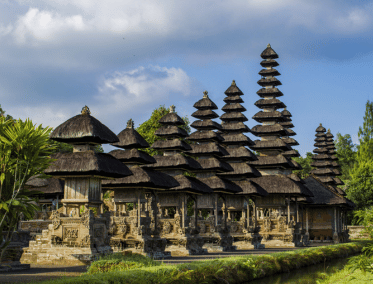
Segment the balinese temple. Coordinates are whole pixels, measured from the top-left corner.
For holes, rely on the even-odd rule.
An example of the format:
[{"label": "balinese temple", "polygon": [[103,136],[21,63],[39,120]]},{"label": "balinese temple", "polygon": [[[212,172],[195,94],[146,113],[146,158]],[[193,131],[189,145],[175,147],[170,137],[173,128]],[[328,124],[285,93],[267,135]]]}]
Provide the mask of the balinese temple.
[{"label": "balinese temple", "polygon": [[24,249],[21,261],[25,263],[49,264],[54,263],[71,265],[84,263],[95,258],[100,254],[112,252],[109,242],[110,213],[104,215],[102,211],[102,194],[101,179],[125,177],[132,174],[126,166],[109,154],[94,152],[94,147],[99,144],[119,142],[118,137],[109,129],[91,115],[89,109],[85,106],[80,114],[71,118],[56,128],[50,135],[50,139],[61,142],[73,144],[73,153],[58,153],[52,157],[56,160],[44,171],[47,175],[64,180],[64,197],[61,201],[63,205],[60,211],[54,210],[49,218],[53,221],[43,233],[37,236],[35,241],[30,241],[29,247]]},{"label": "balinese temple", "polygon": [[167,240],[159,237],[159,233],[157,229],[157,208],[155,200],[157,191],[166,190],[180,185],[177,181],[169,175],[146,168],[140,166],[145,165],[155,164],[156,160],[145,152],[138,149],[148,148],[149,144],[145,140],[134,128],[134,123],[131,118],[127,123],[127,127],[118,134],[119,142],[112,143],[112,145],[125,150],[114,150],[108,153],[121,161],[130,169],[132,175],[126,177],[106,180],[102,181],[103,190],[112,190],[114,193],[114,212],[112,212],[111,223],[109,232],[110,236],[110,244],[114,251],[118,252],[123,251],[130,251],[157,258],[166,258],[168,255],[165,251]]},{"label": "balinese temple", "polygon": [[194,106],[197,110],[191,116],[198,119],[190,125],[197,130],[186,139],[193,144],[190,145],[192,149],[188,153],[198,159],[201,169],[196,172],[196,177],[212,189],[214,193],[201,195],[197,196],[198,210],[209,210],[209,215],[205,220],[202,216],[198,216],[198,226],[200,229],[200,235],[204,240],[204,244],[203,248],[209,252],[233,250],[233,239],[227,228],[227,212],[222,207],[226,208],[226,196],[243,191],[240,187],[230,181],[215,175],[219,173],[233,172],[233,168],[227,163],[221,160],[221,157],[230,154],[219,144],[224,140],[222,136],[214,131],[222,129],[222,127],[212,119],[220,117],[213,111],[218,109],[216,105],[208,96],[207,91],[205,91],[202,99],[195,103]]},{"label": "balinese temple", "polygon": [[225,139],[221,142],[225,147],[229,154],[221,158],[228,162],[235,171],[219,174],[219,175],[230,180],[237,185],[243,190],[235,195],[230,195],[226,196],[226,207],[229,230],[234,239],[234,245],[239,249],[244,249],[261,248],[261,238],[258,234],[259,228],[256,221],[255,198],[259,196],[266,196],[268,193],[255,183],[249,180],[249,178],[262,176],[257,169],[248,163],[258,159],[248,148],[254,144],[252,140],[244,134],[250,132],[250,129],[243,123],[249,120],[243,113],[247,110],[242,106],[243,101],[242,96],[244,95],[233,79],[232,83],[225,92],[226,97],[224,99],[225,104],[222,109],[224,113],[220,118],[222,121],[222,137]]},{"label": "balinese temple", "polygon": [[[261,55],[263,61],[260,63],[263,68],[259,73],[262,77],[257,83],[262,87],[257,93],[261,99],[255,103],[262,110],[255,114],[253,119],[260,123],[252,128],[251,132],[260,138],[260,140],[255,140],[255,145],[251,146],[252,149],[260,153],[257,160],[249,163],[256,167],[263,176],[252,179],[269,193],[268,197],[257,198],[257,210],[259,214],[258,223],[260,227],[260,235],[264,237],[262,243],[268,247],[273,246],[302,246],[301,226],[297,198],[313,195],[301,182],[292,177],[292,171],[300,168],[285,154],[292,150],[291,146],[286,143],[295,133],[289,128],[290,124],[281,125],[281,123],[288,122],[290,115],[286,112],[283,114],[277,110],[285,106],[278,98],[284,95],[277,87],[282,83],[275,77],[281,74],[274,67],[279,65],[276,60],[278,57],[277,53],[268,45]],[[290,140],[294,146],[295,140]]]},{"label": "balinese temple", "polygon": [[[284,105],[284,109],[281,113],[283,117],[283,121],[278,123],[282,126],[288,131],[287,136],[285,136],[281,137],[282,141],[283,141],[288,145],[292,147],[300,144],[295,140],[296,139],[289,137],[297,134],[291,129],[294,127],[291,117],[292,117],[291,113],[287,110],[285,106]],[[298,157],[300,156],[299,152],[296,151],[292,149],[282,153],[282,155],[289,158],[290,157]],[[293,164],[295,161],[292,160]],[[296,163],[295,165],[299,167]]]},{"label": "balinese temple", "polygon": [[[331,133],[329,128],[328,130],[325,137],[326,137],[326,145],[327,143],[326,149],[328,149],[328,153],[330,156],[332,161],[333,169],[333,174],[330,175],[334,178],[334,183],[337,187],[338,186],[344,185],[344,183],[341,179],[336,176],[339,176],[343,174],[339,171],[340,167],[340,166],[338,162],[338,158],[336,154],[336,149],[334,141],[334,137],[332,133]],[[338,188],[334,188],[337,190],[339,194],[346,195],[346,193]]]},{"label": "balinese temple", "polygon": [[[157,193],[158,219],[159,221],[157,226],[160,231],[160,236],[167,239],[166,252],[170,252],[173,255],[185,255],[202,254],[206,252],[202,247],[204,243],[203,238],[198,235],[198,204],[197,195],[205,194],[209,194],[213,192],[207,185],[196,178],[184,175],[185,172],[196,172],[204,169],[197,161],[190,157],[181,154],[191,150],[191,146],[181,139],[188,136],[187,132],[178,126],[186,125],[181,117],[176,114],[175,110],[175,106],[170,106],[170,112],[161,118],[159,122],[162,126],[154,133],[158,136],[166,140],[158,140],[153,143],[152,148],[163,153],[163,155],[157,155],[153,157],[158,161],[154,164],[145,166],[170,175],[179,183],[179,186],[173,188],[168,191]],[[190,199],[194,204],[194,217],[192,223],[190,217],[187,213],[187,204]]]}]

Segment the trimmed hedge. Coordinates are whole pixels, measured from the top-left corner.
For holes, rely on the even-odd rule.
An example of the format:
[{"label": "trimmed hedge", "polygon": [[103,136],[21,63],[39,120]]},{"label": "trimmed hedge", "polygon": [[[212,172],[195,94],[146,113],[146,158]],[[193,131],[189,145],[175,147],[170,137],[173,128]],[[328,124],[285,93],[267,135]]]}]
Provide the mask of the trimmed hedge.
[{"label": "trimmed hedge", "polygon": [[[53,284],[72,283],[82,284],[109,283],[126,283],[137,284],[148,283],[159,284],[163,283],[172,284],[199,283],[241,283],[279,273],[285,272],[337,258],[346,257],[360,252],[363,247],[367,242],[361,241],[349,243],[303,249],[293,251],[256,256],[249,255],[245,256],[214,259],[214,260],[197,261],[185,264],[174,265],[152,264],[151,259],[147,263],[148,267],[143,267],[139,268],[135,267],[131,268],[131,260],[125,256],[114,256],[110,259],[102,259],[92,264],[92,270],[90,267],[89,272],[95,274],[85,274],[78,277],[58,279],[53,280]],[[101,270],[112,272],[100,273],[94,273]],[[42,282],[43,284],[52,283],[52,281]]]}]

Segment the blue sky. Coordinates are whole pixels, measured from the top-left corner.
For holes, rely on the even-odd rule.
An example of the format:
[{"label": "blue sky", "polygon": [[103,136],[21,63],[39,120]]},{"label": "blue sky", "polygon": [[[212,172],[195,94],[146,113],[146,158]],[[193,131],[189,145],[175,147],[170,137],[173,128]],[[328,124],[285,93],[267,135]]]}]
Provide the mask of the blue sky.
[{"label": "blue sky", "polygon": [[[34,123],[55,127],[80,112],[84,105],[88,105],[93,115],[117,134],[124,128],[128,119],[132,118],[137,126],[149,117],[153,109],[161,105],[174,105],[181,116],[189,115],[194,111],[193,104],[202,97],[204,89],[208,91],[211,99],[221,108],[224,104],[224,92],[234,79],[244,94],[245,115],[249,118],[247,124],[250,128],[258,124],[250,118],[259,110],[254,104],[259,98],[256,93],[259,89],[260,54],[269,42],[279,55],[280,89],[285,95],[281,98],[293,115],[295,138],[300,145],[296,147],[302,155],[313,150],[315,130],[320,122],[333,133],[350,134],[356,144],[358,128],[362,125],[366,102],[373,99],[371,93],[373,52],[373,1],[299,0],[232,0],[228,1],[128,0],[0,0],[0,103],[6,112],[16,118],[31,118]],[[249,133],[251,140],[258,139]]]}]

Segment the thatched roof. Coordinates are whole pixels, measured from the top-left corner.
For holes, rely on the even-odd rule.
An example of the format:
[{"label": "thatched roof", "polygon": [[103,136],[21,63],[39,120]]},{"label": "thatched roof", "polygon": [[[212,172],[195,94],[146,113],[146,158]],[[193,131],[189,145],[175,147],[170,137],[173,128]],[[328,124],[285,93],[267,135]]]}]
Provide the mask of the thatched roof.
[{"label": "thatched roof", "polygon": [[318,137],[313,140],[316,142],[322,142],[326,141],[326,137]]},{"label": "thatched roof", "polygon": [[327,145],[326,142],[318,142],[313,145],[316,147],[320,147],[318,148],[322,147],[321,148],[325,147],[326,149]]},{"label": "thatched roof", "polygon": [[210,157],[212,158],[204,159],[198,159],[198,161],[204,171],[224,172],[228,172],[233,171],[233,169],[229,164],[214,157]]},{"label": "thatched roof", "polygon": [[254,103],[257,107],[262,109],[265,108],[285,108],[286,106],[284,103],[277,99],[260,99]]},{"label": "thatched roof", "polygon": [[325,153],[321,154],[313,155],[312,158],[314,160],[328,160],[332,157],[331,156]]},{"label": "thatched roof", "polygon": [[316,132],[324,132],[327,130],[322,126],[321,122],[320,125],[316,128]]},{"label": "thatched roof", "polygon": [[119,142],[113,143],[110,144],[112,145],[121,148],[127,149],[138,148],[147,148],[150,146],[149,145],[143,137],[133,128],[127,128],[123,130],[118,134]]},{"label": "thatched roof", "polygon": [[111,155],[122,162],[126,164],[152,164],[156,163],[156,160],[151,156],[145,152],[141,151],[137,149],[132,149],[128,150],[113,150],[108,153]]},{"label": "thatched roof", "polygon": [[353,203],[347,199],[341,196],[339,196],[332,192],[329,187],[323,184],[318,178],[311,176],[310,176],[305,179],[304,180],[307,187],[313,194],[312,200],[314,205],[338,205],[353,206]]},{"label": "thatched roof", "polygon": [[159,120],[159,123],[165,125],[174,125],[176,126],[181,125],[185,125],[185,123],[183,119],[174,112],[170,112],[164,116]]},{"label": "thatched roof", "polygon": [[298,153],[297,151],[292,149],[293,150],[289,150],[281,153],[283,156],[288,157],[300,157],[299,151]]},{"label": "thatched roof", "polygon": [[239,160],[246,161],[253,161],[257,160],[257,156],[253,154],[250,150],[242,146],[241,147],[233,148],[226,148],[226,149],[229,154],[230,155],[223,156],[220,158],[226,161],[235,161]]},{"label": "thatched roof", "polygon": [[175,155],[167,156],[163,156],[157,155],[153,156],[156,160],[157,162],[155,164],[142,166],[148,168],[153,168],[157,170],[167,169],[168,170],[175,170],[179,169],[184,170],[198,170],[202,169],[201,165],[195,160],[192,158],[184,156],[180,154],[173,154]]},{"label": "thatched roof", "polygon": [[260,186],[256,183],[250,180],[244,179],[246,180],[235,181],[231,181],[242,189],[242,192],[236,193],[240,195],[261,196],[259,197],[267,196],[268,194],[268,192],[266,191]]},{"label": "thatched roof", "polygon": [[205,120],[197,120],[192,123],[191,126],[192,127],[199,130],[211,130],[220,129],[222,128],[220,124],[216,123],[216,122],[209,119]]},{"label": "thatched roof", "polygon": [[318,137],[326,137],[326,134],[321,132],[320,133],[316,133],[315,136]]},{"label": "thatched roof", "polygon": [[285,122],[279,122],[279,124],[285,128],[292,128],[295,126],[291,123],[293,122],[287,121]]},{"label": "thatched roof", "polygon": [[333,160],[332,165],[334,168],[340,168],[340,164],[339,166],[338,162],[334,161]]},{"label": "thatched roof", "polygon": [[332,162],[323,160],[324,161],[316,161],[311,163],[312,168],[313,167],[318,167],[316,168],[323,167],[328,167],[333,166]]},{"label": "thatched roof", "polygon": [[269,112],[259,111],[259,112],[255,114],[252,118],[257,121],[260,122],[269,121],[273,121],[273,120],[277,121],[281,121],[283,117],[281,113],[278,111],[273,111]]},{"label": "thatched roof", "polygon": [[329,168],[318,168],[320,169],[315,169],[311,170],[311,172],[309,173],[316,175],[316,176],[323,175],[331,175],[333,174],[333,170]]},{"label": "thatched roof", "polygon": [[333,177],[334,181],[335,184],[338,185],[344,185],[344,182],[340,179],[336,177]]},{"label": "thatched roof", "polygon": [[270,86],[278,86],[283,84],[278,80],[278,79],[274,77],[269,77],[271,78],[263,78],[257,81],[258,84],[263,87]]},{"label": "thatched roof", "polygon": [[289,117],[288,118],[293,116],[291,114],[286,108],[280,113],[285,117]]},{"label": "thatched roof", "polygon": [[257,151],[268,149],[273,149],[286,150],[290,150],[291,148],[290,146],[281,139],[277,138],[279,139],[273,140],[255,140],[255,145],[251,146],[250,148]]},{"label": "thatched roof", "polygon": [[242,132],[240,133],[250,132],[250,129],[242,122],[225,122],[221,125],[222,127],[222,131],[225,132],[231,132],[229,131],[236,132]]},{"label": "thatched roof", "polygon": [[213,142],[209,142],[211,143],[197,144],[191,144],[191,146],[192,150],[188,151],[188,155],[189,154],[193,156],[205,156],[210,155],[219,156],[223,156],[228,155],[228,153],[225,148],[224,148],[217,143]]},{"label": "thatched roof", "polygon": [[285,143],[291,146],[296,146],[300,144],[294,139],[292,138],[281,138]]},{"label": "thatched roof", "polygon": [[217,175],[228,178],[230,177],[234,178],[239,177],[248,177],[246,178],[252,177],[256,177],[261,176],[261,175],[258,170],[246,163],[236,163],[230,162],[232,163],[229,163],[234,170],[233,172],[221,173]]},{"label": "thatched roof", "polygon": [[238,193],[242,192],[242,191],[241,187],[240,187],[234,183],[226,179],[216,176],[212,176],[208,178],[198,178],[200,181],[204,183],[215,192],[226,193]]},{"label": "thatched roof", "polygon": [[288,136],[288,131],[283,127],[279,124],[276,124],[272,125],[257,125],[252,128],[251,131],[254,135],[258,136],[267,135],[275,135]]},{"label": "thatched roof", "polygon": [[334,179],[332,177],[328,176],[317,176],[318,179],[322,182],[326,184],[328,183],[329,184],[334,184]]},{"label": "thatched roof", "polygon": [[196,193],[198,194],[213,193],[213,190],[207,186],[207,185],[196,178],[182,175],[178,175],[174,177],[177,181],[179,184],[179,186],[172,188],[172,191],[183,192]]},{"label": "thatched roof", "polygon": [[328,154],[335,154],[338,153],[334,150],[336,149],[328,149],[324,148],[327,150],[328,150]]},{"label": "thatched roof", "polygon": [[233,80],[231,86],[224,92],[227,96],[238,95],[242,96],[243,94],[241,90],[236,86],[235,80]]},{"label": "thatched roof", "polygon": [[33,190],[39,191],[44,193],[45,194],[53,194],[64,193],[64,181],[59,179],[53,178],[49,178],[43,179],[45,178],[39,178],[40,175],[39,175],[31,177],[25,184],[25,187],[32,191]]},{"label": "thatched roof", "polygon": [[113,155],[102,153],[96,153],[93,151],[84,151],[86,152],[62,153],[58,153],[51,156],[51,158],[56,159],[44,172],[49,175],[65,177],[72,176],[88,176],[86,175],[94,176],[111,177],[115,178],[120,177],[124,177],[132,174],[128,168],[123,163],[112,156]]},{"label": "thatched roof", "polygon": [[233,96],[228,96],[223,99],[224,102],[227,103],[241,103],[245,102],[243,100],[240,96],[241,95],[237,95]]},{"label": "thatched roof", "polygon": [[227,112],[234,111],[238,112],[242,112],[246,111],[246,108],[244,107],[239,103],[232,103],[230,104],[228,103],[222,107],[222,111]]},{"label": "thatched roof", "polygon": [[199,119],[212,119],[217,118],[220,116],[213,111],[208,109],[205,110],[198,110],[194,112],[191,116],[196,118]]},{"label": "thatched roof", "polygon": [[263,67],[275,67],[279,65],[274,59],[266,59],[268,60],[264,60],[260,62],[260,65]]},{"label": "thatched roof", "polygon": [[241,133],[239,134],[229,133],[227,134],[222,134],[222,136],[224,139],[221,143],[221,144],[226,145],[233,145],[250,146],[254,145],[254,142],[249,138],[245,135]]},{"label": "thatched roof", "polygon": [[292,159],[289,159],[289,161],[293,166],[293,170],[300,170],[304,169],[302,167],[299,163]]},{"label": "thatched roof", "polygon": [[277,76],[281,75],[276,69],[272,68],[270,69],[262,69],[258,74],[265,77],[268,76]]},{"label": "thatched roof", "polygon": [[321,153],[319,154],[324,153],[328,153],[328,149],[324,148],[316,148],[318,149],[314,149],[313,152],[316,153]]},{"label": "thatched roof", "polygon": [[259,96],[264,98],[267,97],[278,97],[283,96],[283,93],[277,88],[261,88],[257,93]]},{"label": "thatched roof", "polygon": [[163,126],[158,129],[155,131],[155,135],[161,137],[169,137],[167,138],[176,137],[181,137],[179,138],[187,137],[188,135],[188,134],[184,129],[174,125],[166,125],[168,126]]},{"label": "thatched roof", "polygon": [[305,183],[304,180],[303,180],[296,175],[297,174],[292,173],[288,175],[287,176],[287,177],[295,181],[299,182],[303,184]]},{"label": "thatched roof", "polygon": [[220,116],[220,119],[225,122],[230,121],[239,121],[243,122],[244,121],[248,121],[248,120],[245,115],[239,112],[227,112]]},{"label": "thatched roof", "polygon": [[69,119],[54,129],[50,136],[50,139],[61,142],[68,143],[95,143],[102,144],[118,142],[119,140],[117,136],[107,127],[94,117],[87,113],[88,114],[83,114],[77,115]]},{"label": "thatched roof", "polygon": [[279,168],[277,167],[286,168],[293,168],[294,166],[291,159],[288,159],[280,154],[276,156],[257,156],[258,160],[256,161],[249,162],[249,164],[254,166],[259,169],[264,168],[273,168],[271,167]]},{"label": "thatched roof", "polygon": [[209,109],[211,110],[218,109],[218,108],[214,102],[207,96],[196,102],[193,106],[194,107],[197,109],[202,110]]},{"label": "thatched roof", "polygon": [[291,196],[313,196],[313,194],[309,191],[307,187],[300,182],[293,180],[287,176],[283,175],[268,175],[255,178],[249,178],[260,186],[270,194],[288,194]]},{"label": "thatched roof", "polygon": [[287,134],[284,136],[295,136],[296,134],[292,129],[288,128],[286,128]]},{"label": "thatched roof", "polygon": [[185,142],[180,140],[176,138],[175,138],[171,140],[158,140],[153,143],[151,147],[153,149],[162,151],[169,150],[174,151],[172,150],[187,151],[191,150],[191,149],[190,145]]},{"label": "thatched roof", "polygon": [[142,168],[138,166],[134,166],[130,168],[132,175],[127,177],[114,179],[110,180],[102,180],[102,188],[127,188],[142,187],[153,188],[166,189],[174,187],[179,186],[179,183],[172,177],[164,173],[147,168]]},{"label": "thatched roof", "polygon": [[186,140],[191,141],[199,142],[208,141],[208,142],[212,141],[219,142],[224,140],[222,136],[219,134],[211,130],[207,131],[197,131],[193,132],[190,136],[186,138]]},{"label": "thatched roof", "polygon": [[334,168],[333,171],[333,172],[335,176],[342,175],[342,174],[338,169]]},{"label": "thatched roof", "polygon": [[[330,129],[329,128],[327,134],[326,132],[326,137],[330,139],[331,139],[334,137],[333,134],[330,133]],[[332,141],[333,140],[331,140],[331,141]]]},{"label": "thatched roof", "polygon": [[274,59],[278,58],[278,56],[276,52],[271,48],[270,44],[268,44],[266,49],[261,53],[261,57],[264,59]]}]

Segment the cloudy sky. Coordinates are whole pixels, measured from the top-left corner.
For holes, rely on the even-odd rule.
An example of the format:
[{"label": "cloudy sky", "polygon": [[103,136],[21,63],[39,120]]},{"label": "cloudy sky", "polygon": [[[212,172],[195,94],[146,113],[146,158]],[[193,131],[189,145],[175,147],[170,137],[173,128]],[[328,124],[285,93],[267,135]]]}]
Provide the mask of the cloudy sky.
[{"label": "cloudy sky", "polygon": [[[320,122],[334,133],[350,134],[356,143],[358,127],[362,125],[366,101],[372,100],[373,24],[373,1],[301,0],[186,0],[0,0],[0,103],[5,112],[16,118],[31,118],[34,123],[55,127],[80,112],[84,105],[88,105],[93,115],[116,133],[125,128],[126,120],[133,118],[137,126],[149,117],[153,109],[161,105],[174,105],[181,116],[193,113],[193,104],[202,97],[204,89],[208,91],[211,98],[221,109],[225,91],[234,79],[243,92],[249,128],[258,124],[250,118],[259,110],[254,104],[259,98],[256,93],[259,89],[260,54],[269,42],[279,55],[280,89],[285,95],[281,98],[293,115],[295,138],[300,144],[297,148],[302,154],[313,149],[315,130]],[[257,139],[249,133],[251,140]]]}]

